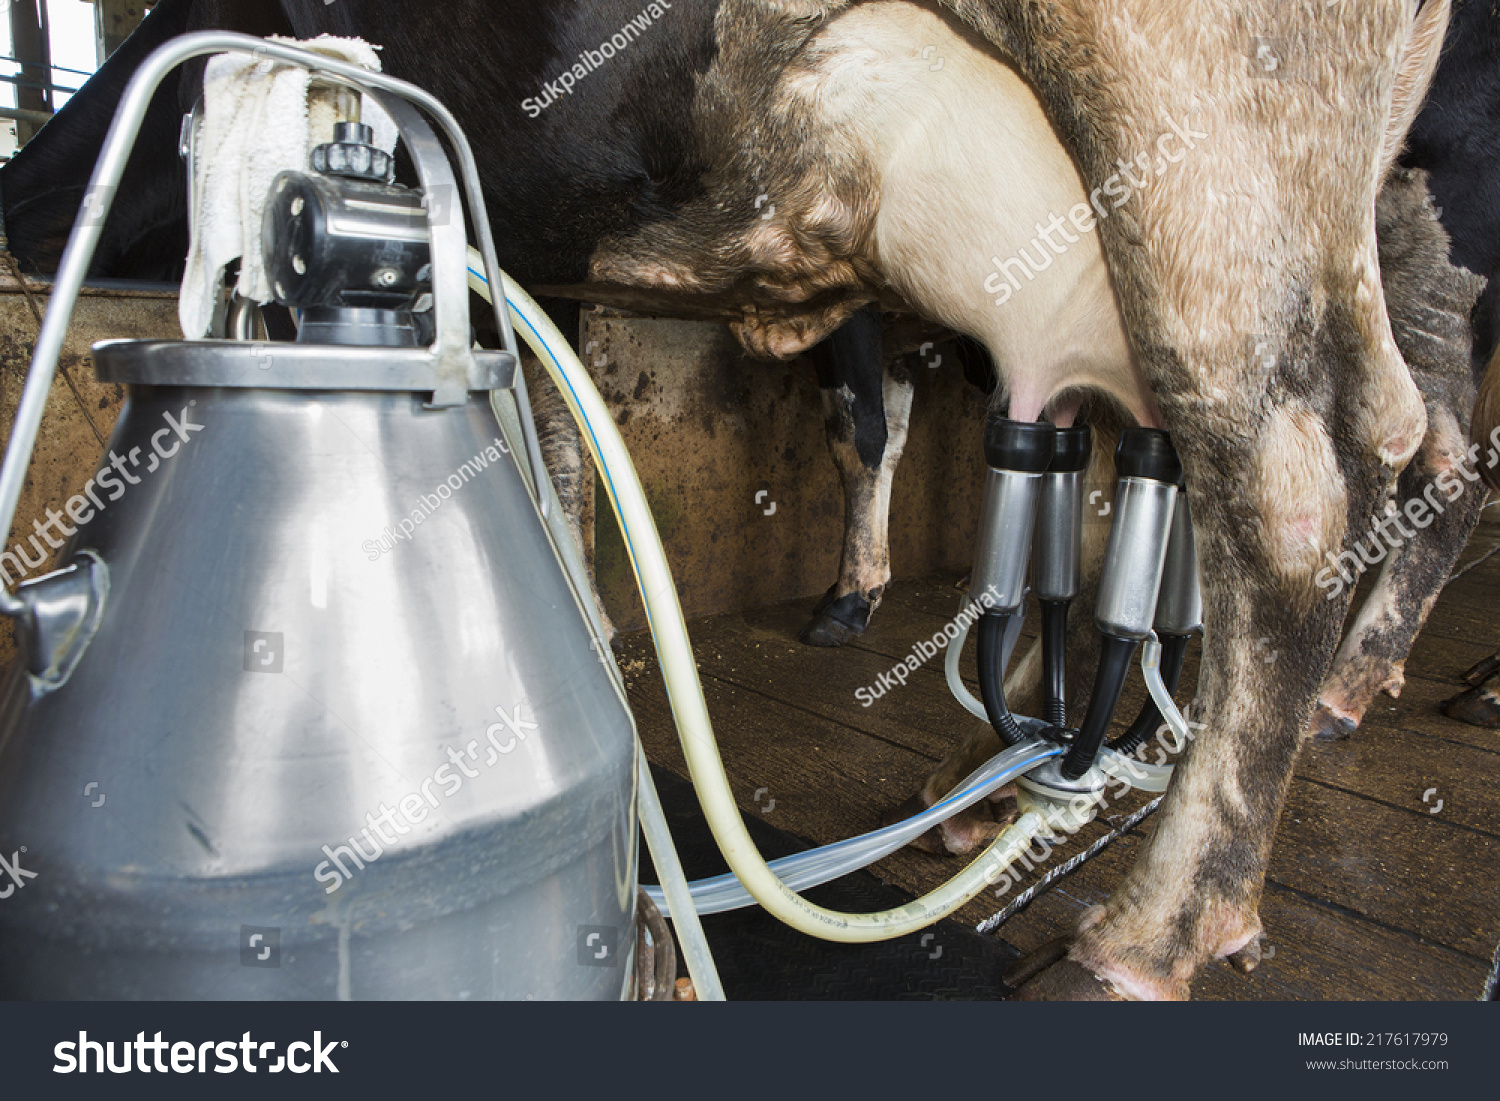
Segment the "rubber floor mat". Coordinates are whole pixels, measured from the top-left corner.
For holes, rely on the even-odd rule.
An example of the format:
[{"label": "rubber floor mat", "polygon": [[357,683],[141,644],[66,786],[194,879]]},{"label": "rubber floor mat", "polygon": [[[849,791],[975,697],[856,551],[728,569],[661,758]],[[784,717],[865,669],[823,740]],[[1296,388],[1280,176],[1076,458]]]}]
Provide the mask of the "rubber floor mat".
[{"label": "rubber floor mat", "polygon": [[[703,923],[728,998],[735,1000],[959,1000],[1004,998],[1011,993],[1000,978],[1020,953],[1002,938],[981,936],[967,924],[945,919],[921,932],[874,944],[851,945],[819,940],[791,929],[755,905],[744,909],[705,917]],[[690,880],[725,874],[728,869],[712,838],[690,782],[654,765],[653,772],[683,866]],[[909,902],[913,897],[863,870],[807,892],[808,899],[824,907],[847,912],[883,911]],[[808,841],[771,827],[762,818],[741,815],[764,858],[775,859],[813,847]],[[655,872],[643,841],[641,882],[656,883]]]}]

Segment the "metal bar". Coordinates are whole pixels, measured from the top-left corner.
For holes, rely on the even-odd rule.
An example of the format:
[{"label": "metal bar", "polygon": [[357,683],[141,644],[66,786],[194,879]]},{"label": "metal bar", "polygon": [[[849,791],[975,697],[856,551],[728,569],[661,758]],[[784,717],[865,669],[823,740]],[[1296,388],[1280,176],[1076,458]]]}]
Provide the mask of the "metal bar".
[{"label": "metal bar", "polygon": [[[8,5],[12,47],[21,70],[19,75],[28,81],[37,83],[37,87],[17,86],[16,106],[21,109],[51,113],[54,109],[50,93],[39,86],[50,78],[50,44],[47,32],[46,4],[37,0],[14,1]],[[34,123],[22,120],[17,123],[17,144],[23,144],[30,139],[38,128]]]},{"label": "metal bar", "polygon": [[61,92],[71,94],[77,93],[80,89],[67,87],[46,82],[38,82],[18,76],[0,74],[0,82],[11,84],[18,87],[51,92]]},{"label": "metal bar", "polygon": [[1087,849],[1047,872],[1045,876],[1024,891],[998,913],[976,925],[976,932],[987,935],[992,934],[1014,915],[1024,910],[1040,895],[1049,890],[1056,881],[1068,875],[1103,851],[1157,810],[1164,796],[1158,797],[1132,814],[1125,822],[1095,842]]},{"label": "metal bar", "polygon": [[471,334],[468,304],[467,235],[456,203],[445,211],[443,200],[450,192],[457,199],[457,184],[443,147],[417,108],[402,97],[376,93],[372,95],[397,125],[419,176],[419,181],[427,200],[432,293],[434,300],[433,316],[438,353],[437,376],[440,388],[433,395],[433,404],[462,404],[467,400]]},{"label": "metal bar", "polygon": [[[79,70],[55,64],[49,65],[53,70],[90,77],[94,75],[94,71],[83,70]],[[25,64],[17,58],[5,55],[0,55],[0,63],[9,63],[19,65]]]},{"label": "metal bar", "polygon": [[47,112],[18,108],[0,107],[0,119],[29,122],[33,122],[40,126],[51,120],[53,116]]}]

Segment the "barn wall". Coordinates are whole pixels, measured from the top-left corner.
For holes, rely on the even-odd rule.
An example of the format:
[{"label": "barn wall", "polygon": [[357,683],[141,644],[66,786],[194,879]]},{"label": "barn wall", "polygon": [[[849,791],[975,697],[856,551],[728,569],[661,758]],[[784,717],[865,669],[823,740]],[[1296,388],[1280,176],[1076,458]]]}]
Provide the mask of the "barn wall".
[{"label": "barn wall", "polygon": [[[745,356],[726,328],[708,323],[585,316],[586,364],[613,409],[653,507],[687,616],[703,616],[823,593],[838,575],[843,524],[842,489],[825,440],[821,400],[811,364],[801,359],[788,364],[758,362]],[[968,565],[981,501],[984,395],[965,383],[955,356],[948,355],[933,368],[917,367],[910,439],[894,485],[892,508],[892,564],[895,580]],[[601,491],[596,506],[596,574],[604,601],[620,630],[643,629],[645,621],[615,521]]]}]

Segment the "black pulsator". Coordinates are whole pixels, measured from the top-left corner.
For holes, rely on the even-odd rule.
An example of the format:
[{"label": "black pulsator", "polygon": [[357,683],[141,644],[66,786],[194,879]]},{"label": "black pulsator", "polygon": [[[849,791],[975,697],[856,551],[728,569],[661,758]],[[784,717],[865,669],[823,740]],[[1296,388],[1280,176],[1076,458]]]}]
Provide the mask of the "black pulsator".
[{"label": "black pulsator", "polygon": [[273,183],[262,226],[262,243],[268,274],[277,303],[303,311],[299,342],[414,344],[416,329],[411,315],[432,288],[428,218],[422,192],[390,183],[393,167],[391,156],[371,144],[371,128],[358,123],[339,123],[334,142],[318,146],[310,157],[314,172],[282,172]]}]

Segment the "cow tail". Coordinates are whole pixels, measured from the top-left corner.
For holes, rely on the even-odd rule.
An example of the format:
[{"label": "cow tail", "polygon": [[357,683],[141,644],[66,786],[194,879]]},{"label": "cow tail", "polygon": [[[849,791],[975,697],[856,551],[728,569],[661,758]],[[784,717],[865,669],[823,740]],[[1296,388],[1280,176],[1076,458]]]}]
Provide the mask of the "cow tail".
[{"label": "cow tail", "polygon": [[1491,357],[1480,385],[1473,415],[1471,433],[1472,440],[1480,446],[1480,471],[1492,489],[1500,491],[1500,345]]}]

